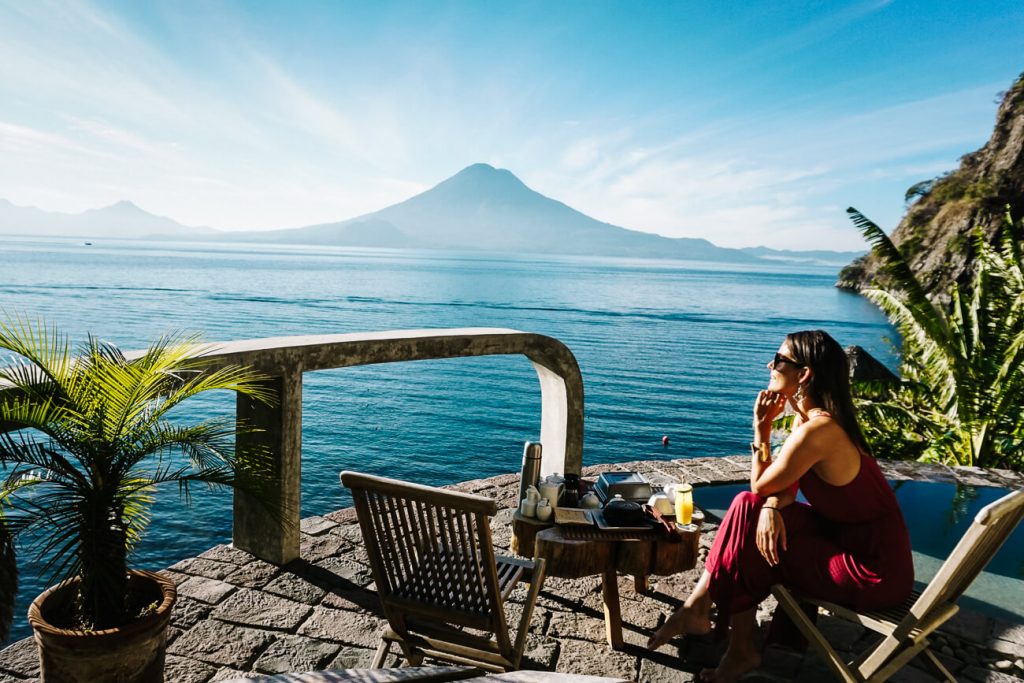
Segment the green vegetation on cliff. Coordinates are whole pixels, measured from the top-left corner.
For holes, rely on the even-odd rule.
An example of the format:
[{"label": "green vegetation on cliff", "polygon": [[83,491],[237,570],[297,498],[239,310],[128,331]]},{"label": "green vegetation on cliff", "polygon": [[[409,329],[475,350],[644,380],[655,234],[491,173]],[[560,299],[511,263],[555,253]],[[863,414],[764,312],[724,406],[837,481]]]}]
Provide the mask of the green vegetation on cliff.
[{"label": "green vegetation on cliff", "polygon": [[899,382],[856,382],[853,387],[866,437],[876,455],[962,465],[1024,469],[1024,243],[1024,225],[1013,222],[1009,214],[1005,214],[994,246],[979,228],[965,246],[975,267],[968,287],[953,282],[943,293],[950,306],[936,306],[911,268],[905,253],[875,224],[853,209],[848,209],[852,219],[873,246],[872,256],[880,271],[883,284],[860,291],[883,311],[903,338]]}]

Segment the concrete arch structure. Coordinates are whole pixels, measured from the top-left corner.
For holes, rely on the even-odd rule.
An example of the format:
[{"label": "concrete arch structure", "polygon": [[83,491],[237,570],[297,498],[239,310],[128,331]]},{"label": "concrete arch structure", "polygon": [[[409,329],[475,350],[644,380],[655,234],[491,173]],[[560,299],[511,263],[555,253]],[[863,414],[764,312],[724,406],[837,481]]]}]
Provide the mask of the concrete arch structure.
[{"label": "concrete arch structure", "polygon": [[[575,356],[563,343],[551,337],[508,329],[488,328],[463,328],[390,331],[348,334],[282,337],[212,343],[204,354],[213,367],[236,365],[251,366],[267,376],[267,387],[276,398],[273,406],[255,403],[239,395],[236,405],[236,419],[259,429],[238,437],[241,445],[258,445],[271,455],[273,471],[272,495],[284,516],[269,515],[265,507],[237,490],[234,497],[233,545],[271,563],[284,564],[299,557],[300,537],[299,531],[301,484],[302,377],[305,372],[373,364],[495,355],[523,355],[531,361],[539,379],[541,391],[540,441],[543,446],[542,475],[556,472],[579,473],[582,466],[583,426],[583,382]],[[18,428],[14,425],[0,425],[0,432]]]}]

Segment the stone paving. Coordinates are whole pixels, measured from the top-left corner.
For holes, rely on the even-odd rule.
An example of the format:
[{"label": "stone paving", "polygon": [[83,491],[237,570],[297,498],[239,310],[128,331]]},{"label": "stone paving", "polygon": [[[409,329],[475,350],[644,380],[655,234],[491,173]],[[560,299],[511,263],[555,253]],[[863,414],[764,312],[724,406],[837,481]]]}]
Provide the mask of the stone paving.
[{"label": "stone paving", "polygon": [[[165,679],[170,683],[209,683],[254,673],[265,674],[365,667],[370,663],[383,622],[353,509],[303,520],[301,559],[281,568],[223,544],[172,566],[166,571],[178,585],[179,596],[170,627]],[[695,680],[696,671],[715,662],[719,652],[710,639],[675,640],[654,653],[644,648],[645,640],[694,585],[717,526],[710,515],[702,533],[699,569],[669,577],[652,577],[652,594],[635,594],[631,577],[619,577],[626,648],[613,652],[605,642],[599,579],[548,579],[538,601],[527,645],[523,668],[616,677],[647,682]],[[1011,681],[1024,679],[1024,624],[1003,622],[963,609],[936,638],[935,648],[945,665],[963,681]],[[643,471],[655,484],[685,479],[697,485],[743,482],[749,474],[749,457],[633,462],[584,468],[586,478],[608,470]],[[968,483],[1024,488],[1024,476],[1012,472],[891,462],[882,464],[889,478]],[[819,681],[831,678],[817,655],[768,650],[763,667],[744,679],[750,681]],[[511,535],[510,521],[517,491],[517,473],[457,484],[449,488],[495,497],[501,510],[493,522],[494,543],[507,552]],[[35,646],[29,637],[0,652],[0,682],[32,682],[38,675]],[[861,627],[825,617],[819,621],[841,652],[860,651],[873,637]],[[891,680],[912,682],[934,680],[921,663],[914,662]],[[524,593],[513,594],[509,618],[515,623]],[[769,598],[758,613],[763,626],[774,606]]]}]

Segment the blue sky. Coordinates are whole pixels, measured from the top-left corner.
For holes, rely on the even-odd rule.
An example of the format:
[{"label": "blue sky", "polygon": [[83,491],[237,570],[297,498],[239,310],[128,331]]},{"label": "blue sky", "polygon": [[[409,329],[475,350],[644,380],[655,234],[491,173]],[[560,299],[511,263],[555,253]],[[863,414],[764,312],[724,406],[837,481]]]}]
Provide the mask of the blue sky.
[{"label": "blue sky", "polygon": [[479,161],[509,169],[535,189],[601,220],[662,235],[704,237],[724,246],[857,249],[864,245],[842,210],[853,204],[888,229],[900,219],[907,186],[956,167],[958,158],[986,142],[994,121],[997,97],[1024,69],[1024,3],[1015,2],[598,2],[116,2],[0,0],[0,198],[49,210],[80,211],[128,199],[154,213],[227,230],[290,227],[349,218],[400,201]]}]

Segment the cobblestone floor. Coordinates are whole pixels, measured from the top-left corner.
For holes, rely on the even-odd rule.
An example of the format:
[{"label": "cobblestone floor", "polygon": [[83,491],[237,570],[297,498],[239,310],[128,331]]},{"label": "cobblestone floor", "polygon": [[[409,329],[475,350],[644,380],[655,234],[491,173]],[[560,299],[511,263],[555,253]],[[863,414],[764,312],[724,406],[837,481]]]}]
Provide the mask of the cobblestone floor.
[{"label": "cobblestone floor", "polygon": [[[265,674],[368,666],[383,622],[353,509],[343,509],[325,516],[303,519],[301,559],[280,568],[224,544],[171,566],[167,572],[177,582],[179,595],[170,630],[165,679],[170,683],[208,683],[254,672]],[[642,646],[651,633],[688,593],[699,574],[699,569],[671,577],[652,577],[652,594],[635,594],[631,577],[619,577],[626,648],[613,652],[605,643],[599,579],[548,579],[534,614],[524,664],[526,668],[583,674],[617,676],[644,682],[693,680],[700,669],[714,663],[719,652],[709,639],[676,640],[653,653]],[[1003,622],[963,609],[935,640],[940,659],[963,681],[1014,681],[1024,678],[1024,624]],[[749,476],[749,458],[740,456],[659,462],[647,461],[585,468],[584,477],[608,470],[640,470],[656,483],[683,479],[699,484],[742,482]],[[1024,477],[1011,472],[884,462],[888,478],[947,481],[1024,488]],[[817,655],[768,650],[763,667],[749,676],[748,681],[822,681],[831,678]],[[495,497],[501,509],[492,526],[496,545],[508,551],[518,474],[460,483],[451,488]],[[34,642],[26,638],[0,652],[0,682],[23,682],[39,676]],[[824,616],[820,626],[832,633],[832,642],[843,652],[859,651],[871,638],[866,629]],[[891,680],[928,682],[933,677],[915,662]],[[711,544],[716,526],[710,518],[701,539],[701,561]],[[774,606],[769,598],[758,613],[764,625]],[[513,597],[510,618],[514,624],[523,594]]]}]

